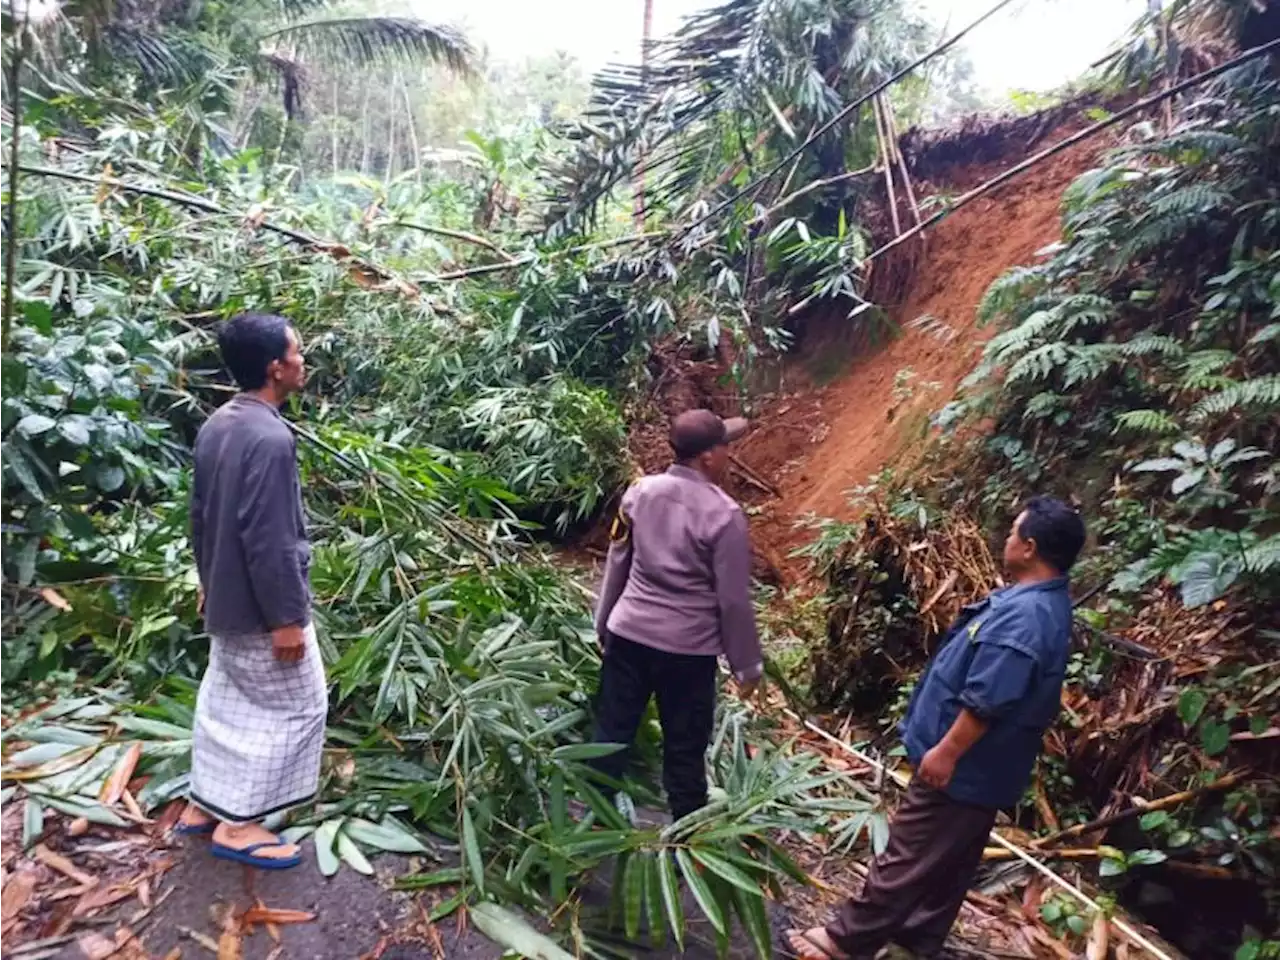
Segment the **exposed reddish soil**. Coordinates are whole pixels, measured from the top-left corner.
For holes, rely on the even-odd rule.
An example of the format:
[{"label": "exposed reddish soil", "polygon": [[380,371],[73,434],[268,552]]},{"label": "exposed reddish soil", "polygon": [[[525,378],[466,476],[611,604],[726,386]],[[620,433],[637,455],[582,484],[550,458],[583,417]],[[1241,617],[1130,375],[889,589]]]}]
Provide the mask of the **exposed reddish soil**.
[{"label": "exposed reddish soil", "polygon": [[[813,535],[796,524],[810,517],[853,518],[847,493],[890,464],[905,470],[928,440],[927,415],[945,404],[974,365],[984,343],[994,331],[977,327],[976,308],[990,282],[1013,265],[1036,262],[1038,251],[1060,237],[1060,201],[1063,190],[1111,144],[1099,138],[1079,145],[1036,166],[1030,173],[971,203],[942,221],[919,246],[903,255],[915,260],[904,301],[885,305],[898,335],[873,343],[840,313],[808,317],[797,351],[777,373],[783,385],[774,394],[758,395],[752,431],[734,450],[745,469],[735,469],[725,486],[748,508],[757,555],[756,574],[767,582],[791,586],[802,578],[804,565],[788,555]],[[667,459],[664,417],[695,406],[708,406],[725,415],[741,412],[734,386],[720,376],[724,364],[677,351],[653,357],[655,417],[632,427],[632,455],[641,470],[661,469]],[[957,193],[986,180],[1022,158],[1012,154],[993,164],[959,167],[942,188],[924,186],[918,193]],[[904,370],[911,370],[910,397],[895,389],[895,378]],[[1049,139],[1057,140],[1083,125],[1079,118],[1059,127]],[[926,329],[909,325],[926,314],[944,325]],[[880,269],[902,270],[900,263]]]}]

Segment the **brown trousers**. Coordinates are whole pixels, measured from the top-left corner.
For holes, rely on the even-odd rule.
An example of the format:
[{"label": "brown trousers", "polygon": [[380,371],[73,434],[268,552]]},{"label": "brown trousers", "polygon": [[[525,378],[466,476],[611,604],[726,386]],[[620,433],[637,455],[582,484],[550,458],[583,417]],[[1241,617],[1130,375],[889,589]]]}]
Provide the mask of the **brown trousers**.
[{"label": "brown trousers", "polygon": [[887,850],[874,861],[860,895],[845,901],[826,930],[834,943],[852,957],[867,960],[892,941],[925,957],[940,950],[958,914],[995,820],[996,810],[958,802],[914,779],[892,822]]}]

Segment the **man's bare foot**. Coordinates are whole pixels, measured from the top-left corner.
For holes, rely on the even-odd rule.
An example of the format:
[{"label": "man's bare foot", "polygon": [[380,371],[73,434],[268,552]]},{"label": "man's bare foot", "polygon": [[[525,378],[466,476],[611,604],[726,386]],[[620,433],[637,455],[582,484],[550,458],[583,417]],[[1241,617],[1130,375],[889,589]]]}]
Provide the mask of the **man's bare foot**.
[{"label": "man's bare foot", "polygon": [[213,832],[216,821],[212,816],[194,804],[188,802],[177,824],[177,833],[185,835],[207,835]]},{"label": "man's bare foot", "polygon": [[789,930],[786,935],[789,943],[796,955],[803,960],[849,960],[849,955],[836,946],[822,926],[805,930]]},{"label": "man's bare foot", "polygon": [[233,850],[244,850],[256,844],[270,844],[254,851],[254,856],[265,859],[290,859],[298,856],[299,848],[296,844],[281,843],[278,837],[258,824],[250,824],[234,825],[220,822],[213,835],[214,843]]}]

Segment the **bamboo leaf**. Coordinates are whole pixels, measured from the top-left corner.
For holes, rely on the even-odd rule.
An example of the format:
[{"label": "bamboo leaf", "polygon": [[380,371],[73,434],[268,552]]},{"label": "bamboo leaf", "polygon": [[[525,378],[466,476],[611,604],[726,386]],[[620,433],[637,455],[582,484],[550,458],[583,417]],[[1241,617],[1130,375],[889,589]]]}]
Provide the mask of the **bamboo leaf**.
[{"label": "bamboo leaf", "polygon": [[638,936],[643,905],[645,865],[648,858],[642,853],[638,853],[628,858],[625,870],[624,883],[624,928],[626,936],[629,940],[635,940]]},{"label": "bamboo leaf", "polygon": [[679,848],[676,852],[677,861],[684,879],[703,913],[716,931],[722,935],[726,933],[725,919],[708,881],[697,869],[687,850]]},{"label": "bamboo leaf", "polygon": [[343,829],[337,833],[337,852],[342,859],[358,872],[364,875],[372,875],[374,871],[372,866],[352,838]]},{"label": "bamboo leaf", "polygon": [[463,803],[461,812],[463,824],[463,837],[466,866],[478,891],[484,894],[484,866],[475,827],[470,812]]},{"label": "bamboo leaf", "polygon": [[485,901],[470,907],[470,916],[476,927],[486,936],[504,948],[530,960],[574,960],[576,959],[548,937],[532,928],[520,915],[495,903]]},{"label": "bamboo leaf", "polygon": [[44,829],[44,811],[42,805],[34,798],[28,797],[25,802],[23,814],[23,829],[22,846],[24,850],[28,849],[38,840]]},{"label": "bamboo leaf", "polygon": [[760,891],[760,885],[739,868],[721,857],[709,851],[691,848],[690,852],[694,859],[731,884],[750,894],[758,895]]},{"label": "bamboo leaf", "polygon": [[321,872],[325,877],[332,877],[337,873],[340,867],[340,861],[334,850],[334,846],[338,831],[342,824],[341,818],[324,822],[315,832],[315,845],[318,865]]},{"label": "bamboo leaf", "polygon": [[772,934],[763,898],[758,891],[753,895],[735,886],[732,890],[733,900],[737,912],[746,928],[758,955],[763,960],[768,960],[772,955]]},{"label": "bamboo leaf", "polygon": [[684,951],[684,917],[675,865],[672,856],[664,850],[658,857],[659,876],[663,903],[669,927],[680,951]]},{"label": "bamboo leaf", "polygon": [[643,856],[644,872],[644,893],[650,942],[656,948],[665,942],[666,924],[664,917],[664,911],[660,861],[668,859],[665,851]]}]

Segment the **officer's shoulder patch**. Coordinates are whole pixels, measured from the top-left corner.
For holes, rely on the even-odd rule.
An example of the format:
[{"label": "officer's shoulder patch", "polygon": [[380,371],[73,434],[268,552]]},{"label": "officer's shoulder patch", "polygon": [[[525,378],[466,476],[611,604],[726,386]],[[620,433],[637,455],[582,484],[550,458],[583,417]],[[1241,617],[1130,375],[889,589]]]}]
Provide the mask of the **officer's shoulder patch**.
[{"label": "officer's shoulder patch", "polygon": [[620,505],[610,526],[609,537],[611,543],[624,543],[630,540],[631,526],[630,521]]},{"label": "officer's shoulder patch", "polygon": [[970,642],[975,642],[979,630],[983,622],[981,618],[976,618],[968,625],[967,630]]}]

